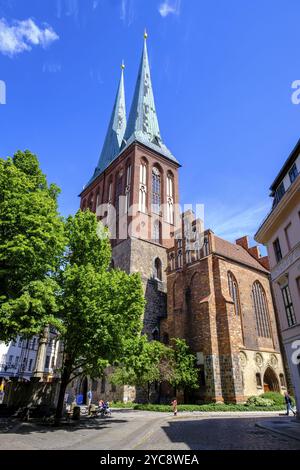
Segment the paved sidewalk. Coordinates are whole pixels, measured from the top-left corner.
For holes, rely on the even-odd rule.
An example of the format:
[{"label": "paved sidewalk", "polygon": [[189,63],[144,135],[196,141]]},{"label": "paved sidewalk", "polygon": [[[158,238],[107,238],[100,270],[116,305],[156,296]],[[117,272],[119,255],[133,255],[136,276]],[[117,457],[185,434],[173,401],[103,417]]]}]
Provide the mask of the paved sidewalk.
[{"label": "paved sidewalk", "polygon": [[281,418],[261,421],[256,423],[256,426],[263,429],[294,439],[300,441],[300,421],[293,417],[286,417],[285,419]]},{"label": "paved sidewalk", "polygon": [[124,409],[114,409],[111,417],[102,419],[84,417],[78,422],[71,422],[60,427],[44,426],[34,422],[23,423],[19,421],[3,420],[0,430],[0,442],[1,450],[63,450],[133,450],[142,449],[146,450],[225,449],[274,449],[289,450],[300,449],[300,441],[293,436],[282,435],[275,433],[268,427],[259,430],[255,425],[269,426],[269,423],[278,422],[283,423],[277,426],[293,426],[292,419],[285,416],[279,416],[279,412],[249,412],[245,413],[233,412],[218,413],[212,412],[181,412],[175,417],[170,413],[139,411]]}]

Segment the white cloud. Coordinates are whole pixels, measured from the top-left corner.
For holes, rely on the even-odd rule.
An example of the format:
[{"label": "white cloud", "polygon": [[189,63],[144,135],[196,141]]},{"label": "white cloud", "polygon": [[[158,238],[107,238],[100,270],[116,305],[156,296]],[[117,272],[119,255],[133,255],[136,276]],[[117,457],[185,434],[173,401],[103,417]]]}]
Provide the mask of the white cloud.
[{"label": "white cloud", "polygon": [[[79,10],[79,4],[78,0],[56,0],[56,15],[58,19],[61,19],[63,16],[72,17],[77,21],[78,20]],[[99,1],[95,0],[95,1],[96,3]],[[86,0],[83,2],[85,3]]]},{"label": "white cloud", "polygon": [[18,54],[25,51],[30,51],[33,46],[40,46],[45,47],[60,38],[49,25],[44,24],[43,27],[39,27],[31,18],[21,21],[16,20],[10,24],[3,18],[0,21],[0,53],[10,56]]},{"label": "white cloud", "polygon": [[122,22],[128,26],[129,26],[133,23],[135,14],[134,11],[133,0],[121,0],[120,7],[120,18]]},{"label": "white cloud", "polygon": [[228,207],[220,206],[213,212],[207,213],[207,217],[205,221],[205,226],[212,229],[216,234],[230,241],[232,241],[245,235],[253,236],[258,229],[260,224],[268,212],[269,212],[271,203],[264,200],[263,202],[252,207],[242,207],[236,212],[231,211]]},{"label": "white cloud", "polygon": [[181,0],[166,0],[162,3],[161,3],[158,9],[159,12],[162,17],[165,17],[171,14],[178,16],[180,15]]}]

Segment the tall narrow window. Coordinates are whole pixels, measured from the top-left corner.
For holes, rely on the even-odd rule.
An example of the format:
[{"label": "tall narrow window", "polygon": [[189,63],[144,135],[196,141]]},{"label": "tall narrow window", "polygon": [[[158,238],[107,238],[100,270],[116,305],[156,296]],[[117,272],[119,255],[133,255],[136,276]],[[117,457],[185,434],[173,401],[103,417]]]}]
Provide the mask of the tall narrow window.
[{"label": "tall narrow window", "polygon": [[252,289],[252,293],[253,303],[256,319],[257,331],[259,337],[271,338],[271,332],[269,316],[266,298],[265,292],[261,284],[257,280],[253,285]]},{"label": "tall narrow window", "polygon": [[229,292],[232,299],[234,303],[235,315],[239,316],[240,314],[240,304],[239,295],[238,286],[237,282],[235,278],[231,272],[228,273],[228,278]]},{"label": "tall narrow window", "polygon": [[173,186],[173,178],[171,174],[168,174],[167,179],[167,222],[171,224],[174,224],[174,211]]},{"label": "tall narrow window", "polygon": [[145,162],[142,162],[140,166],[140,179],[139,200],[139,209],[140,211],[145,213],[146,211],[146,205],[147,185],[147,166]]},{"label": "tall narrow window", "polygon": [[100,204],[100,193],[98,190],[96,197],[96,209]]},{"label": "tall narrow window", "polygon": [[157,243],[160,243],[161,241],[161,225],[159,221],[160,220],[154,220],[153,225],[153,241]]},{"label": "tall narrow window", "polygon": [[280,243],[278,237],[273,243],[274,250],[276,261],[279,262],[282,258],[282,253]]},{"label": "tall narrow window", "polygon": [[162,280],[162,263],[160,259],[161,258],[156,258],[154,262],[154,277],[159,280]]},{"label": "tall narrow window", "polygon": [[120,225],[120,218],[122,215],[123,208],[121,206],[121,202],[120,198],[122,194],[123,190],[123,171],[120,171],[117,177],[116,186],[116,231],[117,237],[121,234],[119,233]]},{"label": "tall narrow window", "polygon": [[154,213],[159,214],[160,210],[161,200],[161,177],[158,168],[154,167],[152,173],[152,210]]},{"label": "tall narrow window", "polygon": [[94,196],[93,193],[92,193],[89,199],[89,203],[88,206],[91,212],[92,211],[93,211],[94,200]]},{"label": "tall narrow window", "polygon": [[169,266],[170,270],[174,270],[175,268],[175,253],[173,252],[172,251],[169,255]]},{"label": "tall narrow window", "polygon": [[131,195],[131,165],[128,165],[127,168],[126,175],[126,179],[125,198],[125,212],[128,213],[129,211]]},{"label": "tall narrow window", "polygon": [[287,318],[288,324],[289,328],[290,327],[296,324],[296,318],[295,314],[292,300],[289,287],[287,284],[282,290],[283,299]]},{"label": "tall narrow window", "polygon": [[177,253],[177,264],[178,268],[181,268],[183,265],[183,260],[182,249],[180,248]]},{"label": "tall narrow window", "polygon": [[107,213],[107,225],[110,226],[111,220],[111,208],[113,201],[113,186],[112,182],[109,183],[108,192],[108,196]]}]

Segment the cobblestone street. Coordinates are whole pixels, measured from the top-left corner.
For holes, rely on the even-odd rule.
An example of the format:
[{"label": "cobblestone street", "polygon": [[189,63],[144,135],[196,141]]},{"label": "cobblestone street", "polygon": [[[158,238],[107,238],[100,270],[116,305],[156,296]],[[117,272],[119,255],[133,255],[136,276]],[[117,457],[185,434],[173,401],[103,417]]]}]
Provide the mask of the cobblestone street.
[{"label": "cobblestone street", "polygon": [[75,450],[129,450],[210,450],[219,449],[300,450],[300,441],[296,439],[265,430],[255,425],[278,420],[284,424],[291,419],[284,416],[278,418],[278,413],[221,413],[181,413],[177,418],[164,413],[156,413],[126,410],[114,410],[112,418],[102,419],[85,419],[78,425],[60,428],[38,426],[33,423],[19,423],[12,427],[2,428],[0,434],[0,445],[2,450],[46,450],[62,449]]}]

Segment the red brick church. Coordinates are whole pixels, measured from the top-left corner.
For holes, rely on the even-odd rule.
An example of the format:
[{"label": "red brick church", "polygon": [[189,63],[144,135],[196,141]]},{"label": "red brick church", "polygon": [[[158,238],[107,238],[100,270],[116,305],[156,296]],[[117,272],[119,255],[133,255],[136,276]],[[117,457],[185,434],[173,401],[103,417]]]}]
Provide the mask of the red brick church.
[{"label": "red brick church", "polygon": [[[123,65],[115,103],[98,163],[90,180],[80,195],[82,210],[89,209],[95,212],[100,220],[109,227],[112,236],[113,266],[129,272],[140,272],[144,286],[147,303],[144,316],[144,331],[150,338],[167,342],[173,337],[185,338],[196,356],[199,369],[199,390],[195,393],[194,400],[243,402],[247,396],[259,394],[266,390],[284,391],[286,384],[269,281],[268,260],[260,257],[258,247],[250,248],[246,236],[233,244],[218,237],[210,230],[202,231],[190,212],[182,218],[179,212],[178,172],[180,164],[164,142],[160,133],[154,98],[147,52],[147,35],[146,35],[133,99],[127,121],[126,114]],[[101,391],[94,387],[94,392],[111,399],[134,399],[134,390],[128,387],[121,391],[115,389],[105,377],[100,385]]]}]

